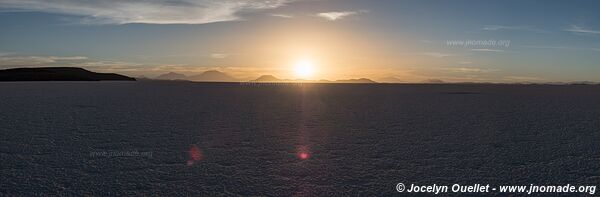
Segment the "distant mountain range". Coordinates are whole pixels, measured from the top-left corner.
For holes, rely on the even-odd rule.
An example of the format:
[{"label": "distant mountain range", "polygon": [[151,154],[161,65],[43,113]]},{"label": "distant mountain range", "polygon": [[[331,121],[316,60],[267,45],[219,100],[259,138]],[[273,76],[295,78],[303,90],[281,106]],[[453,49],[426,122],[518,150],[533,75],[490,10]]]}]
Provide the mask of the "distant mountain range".
[{"label": "distant mountain range", "polygon": [[222,72],[214,70],[209,70],[197,75],[187,76],[186,75],[173,72],[166,73],[158,76],[153,79],[160,80],[182,80],[203,82],[236,82],[241,81]]},{"label": "distant mountain range", "polygon": [[286,81],[281,79],[280,79],[272,75],[263,75],[258,78],[254,80],[251,80],[251,82],[281,82]]},{"label": "distant mountain range", "polygon": [[162,80],[185,80],[186,78],[186,76],[185,75],[173,72],[168,72],[170,73],[163,74],[156,77],[155,79]]},{"label": "distant mountain range", "polygon": [[340,80],[336,80],[335,83],[378,83],[374,81],[366,78],[360,78],[358,79],[350,79]]},{"label": "distant mountain range", "polygon": [[[135,81],[135,78],[130,77],[114,73],[99,73],[76,67],[26,67],[24,68],[15,68],[0,70],[0,81],[103,81],[107,80],[122,81]],[[263,75],[255,79],[249,78],[238,79],[220,71],[210,70],[197,75],[187,76],[183,74],[173,72],[165,73],[153,78],[149,78],[145,76],[140,76],[136,78],[141,81],[152,80],[176,80],[187,81],[210,82],[244,82],[267,83],[380,83],[408,83],[395,77],[380,78],[377,82],[367,78],[349,79],[345,79],[332,81],[323,79],[319,80],[287,79],[281,79],[271,75]],[[598,82],[586,81],[562,82],[517,82],[513,83],[473,82],[448,82],[438,79],[433,78],[422,81],[419,83],[432,84],[524,84],[538,84],[561,85],[600,85]]]},{"label": "distant mountain range", "polygon": [[354,79],[349,79],[332,81],[328,80],[320,80],[316,81],[310,80],[288,79],[280,79],[272,75],[263,75],[258,78],[254,80],[249,81],[252,82],[297,82],[318,83],[378,83],[374,81],[366,78]]},{"label": "distant mountain range", "polygon": [[[98,73],[89,71],[82,68],[72,67],[41,67],[39,68],[17,68],[2,70],[0,70],[0,81],[90,81],[113,80],[136,80],[136,79],[122,75],[111,73]],[[283,79],[281,79],[271,75],[263,75],[253,80],[241,80],[228,75],[229,74],[214,70],[209,70],[197,75],[187,76],[183,74],[172,72],[162,74],[154,78],[147,78],[144,76],[139,77],[140,80],[179,80],[186,81],[209,82],[238,82],[245,81],[261,83],[269,82],[276,83],[296,83],[300,82],[313,83],[378,83],[367,78],[336,80],[337,81],[322,80]]]},{"label": "distant mountain range", "polygon": [[321,80],[316,81],[312,80],[292,79],[281,79],[276,77],[272,75],[263,75],[255,79],[251,80],[243,80],[235,78],[225,73],[219,71],[213,70],[209,70],[197,75],[189,76],[173,72],[166,73],[158,76],[153,79],[160,80],[182,80],[202,82],[239,82],[244,81],[262,83],[295,83],[299,82],[316,83],[378,83],[374,81],[366,78],[355,79],[335,80],[337,81]]},{"label": "distant mountain range", "polygon": [[193,81],[198,81],[217,82],[238,82],[239,80],[226,74],[225,73],[213,70],[210,70],[198,75],[194,75],[187,78],[188,80]]},{"label": "distant mountain range", "polygon": [[425,80],[421,83],[426,83],[437,84],[446,83],[445,81],[438,79],[429,79]]},{"label": "distant mountain range", "polygon": [[378,82],[385,83],[404,83],[406,82],[398,78],[391,76],[390,77],[386,77],[377,79]]},{"label": "distant mountain range", "polygon": [[539,84],[562,85],[600,85],[600,83],[589,81],[559,82],[547,82],[543,83],[527,82],[504,83],[482,82],[449,82],[439,79],[433,78],[424,80],[417,82],[404,81],[398,78],[392,76],[388,77],[380,78],[375,81],[367,78],[332,80],[321,79],[321,80],[286,79],[282,79],[272,75],[262,75],[255,79],[247,78],[240,79],[232,77],[225,73],[214,70],[210,70],[197,75],[187,76],[182,74],[171,72],[163,74],[151,79],[144,76],[137,77],[138,79],[153,80],[179,80],[203,82],[243,82],[266,83],[397,83],[420,84]]},{"label": "distant mountain range", "polygon": [[39,67],[35,68],[16,68],[10,69],[0,70],[0,81],[102,81],[106,80],[125,81],[135,81],[135,79],[130,77],[113,73],[98,73],[89,71],[82,68],[72,67]]}]

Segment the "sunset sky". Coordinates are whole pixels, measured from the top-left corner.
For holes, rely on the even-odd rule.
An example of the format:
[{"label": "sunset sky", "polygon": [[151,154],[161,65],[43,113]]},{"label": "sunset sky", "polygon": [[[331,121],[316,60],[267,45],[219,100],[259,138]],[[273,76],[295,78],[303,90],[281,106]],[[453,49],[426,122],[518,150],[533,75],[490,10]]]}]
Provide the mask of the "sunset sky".
[{"label": "sunset sky", "polygon": [[[384,80],[393,77],[404,82],[417,82],[429,79],[438,79],[455,82],[515,82],[600,81],[600,1],[540,1],[505,0],[501,1],[365,0],[284,0],[245,1],[237,0],[174,0],[164,1],[104,0],[100,1],[66,0],[0,0],[0,68],[32,66],[78,66],[101,72],[113,72],[134,76],[144,75],[151,77],[171,71],[188,75],[197,74],[207,70],[219,70],[241,79],[252,79],[264,74],[271,74],[281,78],[338,79],[366,77],[375,80]],[[298,64],[307,64],[312,70],[298,70]]]}]

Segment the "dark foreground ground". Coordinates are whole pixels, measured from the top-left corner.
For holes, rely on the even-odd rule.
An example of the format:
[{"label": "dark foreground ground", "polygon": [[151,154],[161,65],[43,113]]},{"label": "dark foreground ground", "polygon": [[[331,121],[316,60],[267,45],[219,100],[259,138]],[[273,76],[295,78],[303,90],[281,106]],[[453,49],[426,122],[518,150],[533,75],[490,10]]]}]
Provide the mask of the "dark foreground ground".
[{"label": "dark foreground ground", "polygon": [[[395,189],[397,183],[450,185],[456,183],[464,184],[521,185],[537,184],[544,185],[597,185],[600,181],[600,86],[502,85],[392,85],[374,84],[338,85],[330,84],[298,86],[170,82],[35,82],[31,83],[0,83],[0,190],[3,195],[105,195],[284,196],[296,195],[305,196],[369,196],[398,195]],[[198,161],[188,166],[190,147],[197,147],[201,154]],[[298,157],[300,152],[308,153],[306,160]]]}]

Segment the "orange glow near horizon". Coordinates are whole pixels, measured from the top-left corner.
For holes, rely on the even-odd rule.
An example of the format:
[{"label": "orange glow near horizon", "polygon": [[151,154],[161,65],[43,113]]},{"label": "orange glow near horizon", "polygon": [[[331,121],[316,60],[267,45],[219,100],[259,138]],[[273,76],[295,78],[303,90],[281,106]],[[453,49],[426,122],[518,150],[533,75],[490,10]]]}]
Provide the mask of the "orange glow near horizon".
[{"label": "orange glow near horizon", "polygon": [[[413,75],[412,70],[420,70],[410,66],[417,65],[424,68],[432,64],[428,58],[418,55],[412,55],[402,49],[414,47],[410,42],[402,42],[400,34],[398,44],[391,47],[386,45],[389,41],[381,39],[381,36],[342,24],[337,24],[333,26],[331,22],[300,20],[295,23],[277,23],[277,25],[264,25],[250,33],[262,36],[255,37],[220,40],[214,43],[210,43],[210,47],[219,48],[218,53],[232,53],[224,58],[207,58],[203,56],[199,56],[194,59],[196,67],[179,66],[178,69],[199,69],[186,71],[172,71],[188,75],[197,75],[207,70],[219,70],[239,79],[252,80],[264,75],[272,75],[281,79],[316,80],[328,80],[332,81],[349,79],[368,78],[378,82],[378,79],[395,77],[400,78],[404,81],[419,81],[429,77],[422,77],[418,75],[427,75],[427,72]],[[201,51],[207,45],[198,45],[198,49],[191,46],[190,51]],[[164,71],[160,70],[148,75],[157,75],[166,73],[173,70]],[[397,53],[407,53],[399,56]]]}]

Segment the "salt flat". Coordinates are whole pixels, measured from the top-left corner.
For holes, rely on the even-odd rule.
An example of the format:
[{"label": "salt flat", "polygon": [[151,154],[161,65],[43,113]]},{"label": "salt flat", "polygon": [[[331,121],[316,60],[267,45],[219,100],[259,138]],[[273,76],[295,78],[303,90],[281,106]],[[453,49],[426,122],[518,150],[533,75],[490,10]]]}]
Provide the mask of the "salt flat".
[{"label": "salt flat", "polygon": [[[421,184],[483,184],[510,185],[549,184],[596,185],[600,179],[600,86],[586,85],[470,85],[314,84],[295,85],[218,83],[160,82],[24,82],[20,83],[0,83],[0,170],[1,174],[0,189],[4,195],[106,195],[283,196],[297,195],[302,196],[376,196],[397,194],[395,187],[398,182]],[[201,151],[201,157],[189,165],[191,146]]]}]

